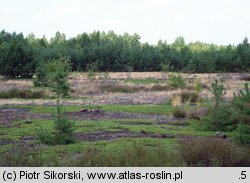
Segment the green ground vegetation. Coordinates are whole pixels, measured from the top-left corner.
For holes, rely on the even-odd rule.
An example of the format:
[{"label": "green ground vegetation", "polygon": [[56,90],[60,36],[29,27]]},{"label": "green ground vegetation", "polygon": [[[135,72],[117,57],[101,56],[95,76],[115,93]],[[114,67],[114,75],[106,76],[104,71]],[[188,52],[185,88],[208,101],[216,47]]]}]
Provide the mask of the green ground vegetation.
[{"label": "green ground vegetation", "polygon": [[149,78],[147,79],[125,79],[124,82],[126,83],[141,84],[153,84],[164,83],[164,80],[151,79]]}]

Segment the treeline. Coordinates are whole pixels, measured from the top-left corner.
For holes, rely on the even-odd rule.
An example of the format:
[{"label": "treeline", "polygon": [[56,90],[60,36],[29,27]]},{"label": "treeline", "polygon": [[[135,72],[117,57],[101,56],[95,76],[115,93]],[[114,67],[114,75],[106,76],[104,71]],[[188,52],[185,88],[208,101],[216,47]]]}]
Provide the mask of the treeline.
[{"label": "treeline", "polygon": [[246,37],[241,43],[236,46],[231,45],[225,46],[221,46],[199,42],[190,43],[186,44],[183,37],[177,37],[175,41],[171,44],[160,40],[157,45],[152,45],[140,42],[140,36],[137,34],[130,35],[126,33],[122,35],[118,35],[111,31],[107,33],[97,31],[89,34],[83,33],[67,40],[65,34],[58,32],[49,40],[45,37],[37,39],[33,33],[24,38],[23,34],[9,33],[4,30],[0,32],[0,75],[8,77],[30,77],[34,75],[36,67],[42,62],[46,62],[50,60],[54,60],[65,56],[70,58],[70,63],[72,67],[72,71],[85,71],[91,69],[95,71],[161,71],[178,71],[192,73],[230,72],[244,72],[249,71],[250,65],[250,46]]}]

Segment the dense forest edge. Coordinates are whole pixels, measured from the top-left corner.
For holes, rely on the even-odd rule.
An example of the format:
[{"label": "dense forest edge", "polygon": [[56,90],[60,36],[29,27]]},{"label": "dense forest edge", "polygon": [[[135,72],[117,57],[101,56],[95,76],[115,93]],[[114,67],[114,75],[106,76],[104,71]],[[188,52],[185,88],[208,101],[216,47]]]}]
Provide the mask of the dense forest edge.
[{"label": "dense forest edge", "polygon": [[106,72],[159,71],[166,71],[192,73],[207,73],[230,72],[249,72],[250,68],[250,46],[247,38],[237,45],[229,45],[225,46],[198,42],[185,43],[184,37],[177,37],[173,43],[169,44],[165,41],[159,40],[156,46],[140,42],[140,36],[137,34],[129,35],[127,32],[122,35],[118,35],[112,31],[106,33],[98,31],[90,33],[83,33],[67,40],[65,34],[58,32],[49,40],[44,36],[41,38],[37,38],[32,33],[25,37],[22,33],[10,33],[3,30],[0,33],[0,75],[8,78],[27,77],[32,77],[40,63],[52,61],[65,56],[69,58],[72,71],[86,71],[90,70]]}]

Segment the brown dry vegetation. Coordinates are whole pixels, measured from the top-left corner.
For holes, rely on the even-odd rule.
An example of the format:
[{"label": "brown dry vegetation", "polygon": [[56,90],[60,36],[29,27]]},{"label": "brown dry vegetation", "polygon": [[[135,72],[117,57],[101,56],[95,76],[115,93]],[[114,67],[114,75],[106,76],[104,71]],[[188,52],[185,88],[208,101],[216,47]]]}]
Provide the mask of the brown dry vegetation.
[{"label": "brown dry vegetation", "polygon": [[[69,77],[71,96],[78,97],[85,97],[91,99],[83,102],[82,99],[67,100],[67,102],[72,105],[77,104],[148,104],[160,104],[169,100],[176,91],[168,85],[166,81],[168,77],[168,74],[160,72],[130,72],[132,73],[120,72],[114,73],[112,72],[104,77],[104,73],[96,73],[95,78],[89,80],[86,73],[72,73]],[[245,78],[249,78],[249,74],[239,73],[234,73],[230,74],[226,73],[224,74],[181,74],[187,82],[187,86],[185,90],[189,91],[193,89],[193,83],[197,81],[201,82],[205,89],[199,94],[199,98],[212,98],[211,94],[207,89],[210,85],[215,79],[222,80],[227,92],[224,98],[230,99],[233,97],[233,93],[237,92],[243,85],[243,83],[248,82]],[[32,80],[18,80],[0,80],[0,91],[7,91],[15,89],[20,90],[33,89]],[[55,100],[40,99],[30,100],[1,99],[0,104],[37,104],[41,105],[48,104],[55,104]],[[129,78],[130,79],[156,79],[160,81],[160,83],[143,84],[136,84],[122,81]]]}]

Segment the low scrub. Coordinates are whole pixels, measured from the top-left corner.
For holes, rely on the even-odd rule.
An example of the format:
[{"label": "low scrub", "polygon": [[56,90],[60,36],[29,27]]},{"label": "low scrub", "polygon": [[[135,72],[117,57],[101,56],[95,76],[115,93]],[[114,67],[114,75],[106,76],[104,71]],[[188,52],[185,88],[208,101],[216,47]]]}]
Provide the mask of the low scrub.
[{"label": "low scrub", "polygon": [[173,116],[176,118],[185,118],[186,117],[186,113],[184,108],[182,107],[174,107],[173,110]]},{"label": "low scrub", "polygon": [[250,124],[248,124],[240,123],[237,127],[236,132],[234,137],[236,141],[237,142],[241,144],[243,144],[247,146],[250,146]]},{"label": "low scrub", "polygon": [[178,154],[173,151],[168,150],[161,147],[157,147],[153,148],[138,144],[134,144],[134,145],[126,149],[119,151],[115,153],[111,151],[103,150],[94,147],[83,149],[83,151],[73,156],[67,153],[47,154],[42,154],[41,151],[36,151],[30,152],[30,150],[24,149],[21,147],[16,151],[6,154],[2,154],[0,157],[0,166],[5,167],[22,167],[27,166],[31,167],[50,166],[58,167],[56,166],[81,167],[154,167],[177,166],[182,166],[181,160],[178,156]]},{"label": "low scrub", "polygon": [[97,167],[95,166],[108,167],[152,167],[173,166],[181,166],[181,160],[179,159],[177,154],[172,151],[167,150],[162,148],[158,148],[152,149],[153,148],[142,146],[144,145],[135,144],[134,146],[115,154],[114,153],[96,149],[97,148],[90,148],[84,151],[74,166],[92,166]]},{"label": "low scrub", "polygon": [[59,144],[69,144],[74,142],[75,140],[74,135],[73,133],[75,124],[67,119],[65,116],[62,106],[57,101],[56,113],[55,111],[54,118],[54,128],[52,132],[50,132],[42,128],[40,128],[37,132],[38,139],[43,143],[52,145]]},{"label": "low scrub", "polygon": [[51,91],[55,93],[57,97],[64,96],[62,97],[68,96],[69,92],[68,73],[69,75],[70,68],[71,70],[69,59],[68,57],[61,57],[58,59],[51,60],[46,63],[44,62],[39,64],[39,65],[36,70],[36,74],[35,75],[36,77],[33,83],[36,87],[46,86],[50,87]]},{"label": "low scrub", "polygon": [[189,140],[191,139],[187,140],[182,140],[181,142],[180,149],[180,153],[181,157],[187,166],[196,166],[209,167],[213,166],[220,167],[245,167],[250,166],[250,155],[249,157],[250,149],[248,148],[240,147],[230,143],[222,140],[202,139],[197,139]]},{"label": "low scrub", "polygon": [[221,105],[221,106],[214,108],[210,108],[207,115],[202,118],[202,121],[205,122],[206,128],[207,130],[220,131],[231,131],[236,129],[238,124],[239,124],[239,112],[232,107],[227,105]]},{"label": "low scrub", "polygon": [[234,94],[234,97],[232,103],[235,108],[240,111],[240,115],[239,120],[240,122],[236,130],[235,137],[236,141],[242,144],[250,146],[250,90],[247,83],[246,83],[244,87],[238,94]]},{"label": "low scrub", "polygon": [[69,167],[173,167],[182,166],[180,167],[191,166],[199,166],[204,167],[208,166],[223,167],[249,167],[250,163],[249,148],[240,147],[225,141],[209,139],[188,139],[180,141],[179,150],[172,151],[160,146],[151,147],[135,143],[134,145],[125,147],[123,150],[115,152],[92,147],[85,148],[80,152],[74,155],[68,153],[62,152],[47,154],[49,153],[44,153],[40,150],[32,150],[21,147],[17,147],[17,151],[13,151],[10,153],[0,155],[0,166],[5,167],[22,167],[27,166],[31,167],[50,166],[56,167],[60,166]]},{"label": "low scrub", "polygon": [[222,102],[222,99],[223,97],[226,93],[225,89],[223,84],[222,84],[218,82],[220,81],[216,80],[214,81],[213,81],[209,89],[208,90],[210,91],[214,98],[214,107],[218,107]]},{"label": "low scrub", "polygon": [[46,96],[44,91],[36,90],[38,91],[26,90],[18,90],[14,89],[9,91],[4,91],[0,92],[0,98],[8,99],[11,98],[35,98],[33,99],[41,98],[45,98]]},{"label": "low scrub", "polygon": [[18,147],[16,151],[13,151],[5,154],[1,154],[0,159],[0,166],[3,167],[36,167],[50,165],[46,162],[52,162],[56,160],[57,159],[53,158],[51,160],[46,157],[47,158],[44,158],[36,151],[31,152],[31,151],[22,147]]}]

